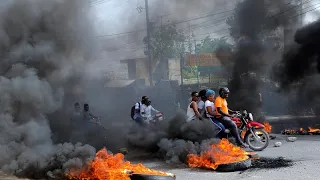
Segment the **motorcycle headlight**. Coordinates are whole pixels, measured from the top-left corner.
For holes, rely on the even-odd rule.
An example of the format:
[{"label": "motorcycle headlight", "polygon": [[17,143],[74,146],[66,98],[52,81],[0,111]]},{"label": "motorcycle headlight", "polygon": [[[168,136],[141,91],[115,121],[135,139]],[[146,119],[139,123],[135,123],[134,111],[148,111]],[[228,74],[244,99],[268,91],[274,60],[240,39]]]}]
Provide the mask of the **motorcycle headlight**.
[{"label": "motorcycle headlight", "polygon": [[248,114],[249,120],[253,121],[253,117],[252,113],[250,113]]}]

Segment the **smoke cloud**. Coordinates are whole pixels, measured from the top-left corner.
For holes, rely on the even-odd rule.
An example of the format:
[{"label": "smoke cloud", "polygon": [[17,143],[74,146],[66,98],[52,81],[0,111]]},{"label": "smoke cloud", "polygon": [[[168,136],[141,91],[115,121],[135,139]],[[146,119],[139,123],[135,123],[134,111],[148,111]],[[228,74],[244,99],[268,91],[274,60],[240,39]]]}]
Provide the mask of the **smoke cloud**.
[{"label": "smoke cloud", "polygon": [[319,31],[317,31],[320,27],[320,22],[319,20],[297,30],[295,37],[295,42],[299,44],[293,44],[283,56],[282,60],[275,66],[275,70],[274,75],[277,81],[279,82],[282,92],[288,93],[289,92],[297,92],[295,97],[296,103],[299,108],[312,108],[315,113],[319,116],[320,108],[319,106],[320,102],[320,97],[318,92],[320,88],[319,83],[320,63],[318,46],[319,44],[317,40],[320,36]]},{"label": "smoke cloud", "polygon": [[230,26],[230,34],[236,42],[236,48],[232,58],[233,64],[231,79],[229,86],[231,91],[230,100],[231,108],[241,110],[245,109],[253,113],[258,121],[262,121],[263,119],[261,112],[263,105],[263,103],[268,101],[268,95],[266,92],[274,91],[274,84],[264,80],[270,79],[270,70],[275,59],[280,58],[282,43],[279,43],[283,34],[278,30],[291,23],[292,18],[296,13],[297,9],[296,5],[290,4],[284,1],[271,2],[262,0],[244,0],[246,1],[239,2],[235,9],[234,16],[226,21]]},{"label": "smoke cloud", "polygon": [[95,147],[78,143],[74,145],[69,143],[55,144],[55,142],[64,141],[63,137],[68,137],[68,132],[72,131],[70,124],[70,117],[67,112],[68,108],[81,94],[76,90],[82,79],[86,62],[94,52],[93,35],[94,33],[90,26],[90,20],[87,14],[89,6],[86,1],[78,0],[61,1],[57,0],[46,1],[28,0],[18,0],[14,1],[4,1],[0,7],[0,68],[0,167],[0,171],[26,177],[41,178],[54,175],[65,171],[70,168],[83,166],[87,159],[95,156]]},{"label": "smoke cloud", "polygon": [[149,151],[158,152],[159,157],[165,160],[169,163],[186,163],[187,155],[192,153],[194,154],[198,154],[208,147],[213,143],[218,143],[219,139],[215,139],[218,128],[213,125],[211,121],[206,119],[201,121],[196,121],[186,122],[185,112],[179,110],[175,116],[165,121],[160,122],[160,124],[152,125],[145,127],[134,126],[134,127],[127,137],[129,142],[131,146],[142,148]]}]

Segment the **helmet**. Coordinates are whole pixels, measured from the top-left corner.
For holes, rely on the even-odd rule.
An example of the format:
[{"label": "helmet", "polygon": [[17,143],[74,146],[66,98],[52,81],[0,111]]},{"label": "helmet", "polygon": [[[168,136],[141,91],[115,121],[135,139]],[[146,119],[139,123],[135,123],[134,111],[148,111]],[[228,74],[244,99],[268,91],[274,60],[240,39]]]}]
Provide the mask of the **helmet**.
[{"label": "helmet", "polygon": [[147,104],[149,100],[150,99],[146,96],[143,96],[141,102],[143,104]]},{"label": "helmet", "polygon": [[226,87],[222,87],[221,89],[220,87],[219,93],[220,97],[225,98],[225,94],[226,94],[230,93],[229,89]]},{"label": "helmet", "polygon": [[205,97],[206,95],[207,99],[210,95],[215,95],[215,92],[213,90],[209,89],[206,91]]}]

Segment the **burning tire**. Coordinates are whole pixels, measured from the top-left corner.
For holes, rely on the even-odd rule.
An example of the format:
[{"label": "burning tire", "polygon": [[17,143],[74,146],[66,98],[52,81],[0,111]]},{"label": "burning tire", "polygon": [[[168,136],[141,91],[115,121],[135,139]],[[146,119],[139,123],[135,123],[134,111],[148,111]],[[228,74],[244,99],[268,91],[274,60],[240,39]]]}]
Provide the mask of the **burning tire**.
[{"label": "burning tire", "polygon": [[132,174],[130,177],[131,180],[174,180],[176,179],[175,176],[168,176],[154,175],[138,174]]},{"label": "burning tire", "polygon": [[223,172],[227,172],[240,171],[245,170],[251,167],[251,163],[252,163],[250,158],[246,159],[246,160],[234,163],[225,164],[219,165],[217,169],[215,170],[218,171]]},{"label": "burning tire", "polygon": [[[269,144],[270,139],[268,133],[263,129],[257,129],[253,130],[255,131],[259,139],[257,140],[254,136],[250,131],[247,132],[244,138],[244,140],[249,146],[249,148],[255,151],[261,151],[265,149]],[[261,145],[262,146],[257,146],[252,142],[257,142],[258,140]]]}]

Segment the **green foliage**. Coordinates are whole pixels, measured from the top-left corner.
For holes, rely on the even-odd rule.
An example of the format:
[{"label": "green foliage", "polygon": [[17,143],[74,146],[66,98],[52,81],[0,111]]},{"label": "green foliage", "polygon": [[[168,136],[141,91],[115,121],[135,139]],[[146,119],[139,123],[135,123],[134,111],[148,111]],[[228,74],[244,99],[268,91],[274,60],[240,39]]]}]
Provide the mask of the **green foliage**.
[{"label": "green foliage", "polygon": [[197,44],[197,49],[199,53],[215,53],[220,50],[222,50],[225,52],[231,52],[233,46],[229,43],[227,42],[227,38],[223,37],[219,38],[210,38],[210,36],[207,36],[206,38],[202,40],[200,44]]},{"label": "green foliage", "polygon": [[188,79],[197,77],[197,67],[195,66],[186,66],[188,67],[183,67],[182,71],[182,75],[184,79]]},{"label": "green foliage", "polygon": [[[167,58],[172,58],[174,57],[179,58],[181,53],[185,51],[184,40],[185,42],[185,37],[182,31],[177,30],[175,26],[176,25],[166,25],[161,28],[152,28],[152,30],[150,34],[150,38],[151,48],[154,61],[155,60],[162,58],[160,57]],[[147,38],[145,37],[143,40],[147,47]]]}]

